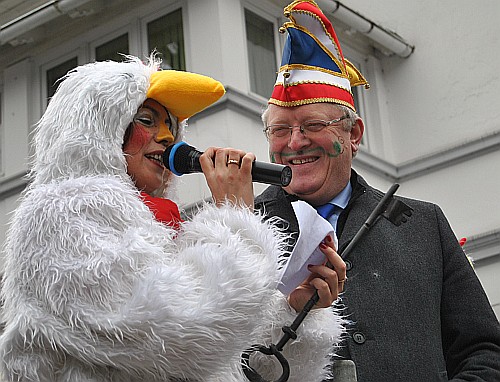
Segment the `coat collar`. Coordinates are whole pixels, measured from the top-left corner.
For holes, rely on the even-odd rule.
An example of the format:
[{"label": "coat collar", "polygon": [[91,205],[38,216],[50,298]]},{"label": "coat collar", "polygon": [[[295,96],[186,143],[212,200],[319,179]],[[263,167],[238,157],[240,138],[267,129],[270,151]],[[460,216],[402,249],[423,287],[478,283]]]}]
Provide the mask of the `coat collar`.
[{"label": "coat collar", "polygon": [[[383,195],[383,193],[373,188],[358,174],[352,169],[350,181],[353,189],[350,201],[339,217],[337,236],[339,240],[339,250],[343,251],[364,223]],[[256,207],[266,216],[266,211],[271,215],[281,217],[283,224],[283,228],[291,232],[299,232],[297,219],[294,214],[291,202],[299,199],[296,196],[288,194],[280,186],[270,186],[260,195],[256,198],[255,203]]]}]

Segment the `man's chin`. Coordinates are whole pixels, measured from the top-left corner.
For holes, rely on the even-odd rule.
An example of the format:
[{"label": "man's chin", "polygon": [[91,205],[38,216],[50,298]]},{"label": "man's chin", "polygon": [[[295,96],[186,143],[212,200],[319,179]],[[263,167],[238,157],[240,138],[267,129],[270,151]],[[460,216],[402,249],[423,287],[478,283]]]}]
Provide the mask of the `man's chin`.
[{"label": "man's chin", "polygon": [[292,179],[292,184],[285,188],[284,188],[286,192],[290,194],[295,195],[301,199],[306,200],[306,202],[309,198],[314,197],[314,196],[318,190],[317,188],[312,188],[310,184],[308,185],[294,185]]}]

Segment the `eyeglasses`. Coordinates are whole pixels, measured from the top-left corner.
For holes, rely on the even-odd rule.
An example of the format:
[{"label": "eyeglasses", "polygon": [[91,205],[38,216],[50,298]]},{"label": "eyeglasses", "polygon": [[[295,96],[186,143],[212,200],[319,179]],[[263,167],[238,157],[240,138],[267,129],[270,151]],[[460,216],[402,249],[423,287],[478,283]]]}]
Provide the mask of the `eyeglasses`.
[{"label": "eyeglasses", "polygon": [[275,124],[269,125],[263,130],[269,140],[271,137],[276,138],[282,138],[292,134],[293,128],[298,127],[302,134],[307,135],[306,133],[314,133],[319,132],[328,126],[338,123],[350,117],[347,115],[328,121],[322,120],[309,120],[304,122],[300,125],[296,126],[292,126],[285,124]]}]

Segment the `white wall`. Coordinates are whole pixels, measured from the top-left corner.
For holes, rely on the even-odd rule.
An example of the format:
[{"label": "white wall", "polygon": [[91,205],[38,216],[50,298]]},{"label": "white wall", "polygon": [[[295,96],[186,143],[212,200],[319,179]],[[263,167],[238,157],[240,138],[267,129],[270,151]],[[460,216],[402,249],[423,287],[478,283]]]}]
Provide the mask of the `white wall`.
[{"label": "white wall", "polygon": [[384,78],[392,135],[395,163],[405,162],[453,146],[460,145],[479,137],[500,129],[500,95],[498,91],[500,84],[500,58],[499,45],[500,25],[497,20],[500,13],[500,3],[496,0],[484,0],[473,3],[464,0],[424,1],[410,1],[388,0],[376,1],[354,0],[342,0],[344,4],[386,27],[396,31],[417,48],[409,59],[384,59]]},{"label": "white wall", "polygon": [[405,194],[434,202],[440,205],[452,223],[457,236],[468,236],[477,235],[499,229],[500,225],[500,200],[497,195],[499,184],[499,176],[500,152],[496,151],[486,155],[463,162],[459,165],[437,171],[426,176],[413,179],[404,182],[403,187]]},{"label": "white wall", "polygon": [[31,125],[31,67],[30,60],[26,59],[5,69],[4,74],[4,106],[5,113],[3,123],[5,142],[1,143],[2,147],[3,173],[5,178],[9,178],[18,174],[26,172],[27,168],[29,143],[29,133]]}]

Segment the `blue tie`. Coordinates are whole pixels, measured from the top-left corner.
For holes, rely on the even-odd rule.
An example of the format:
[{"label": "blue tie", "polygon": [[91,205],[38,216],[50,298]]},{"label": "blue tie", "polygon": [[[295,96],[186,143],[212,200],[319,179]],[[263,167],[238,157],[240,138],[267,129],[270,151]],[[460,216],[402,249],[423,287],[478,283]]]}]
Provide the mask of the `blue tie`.
[{"label": "blue tie", "polygon": [[327,204],[321,205],[317,207],[315,207],[319,215],[326,219],[327,220],[330,218],[334,211],[336,206],[332,204],[328,203]]},{"label": "blue tie", "polygon": [[334,213],[337,211],[342,210],[341,208],[333,204],[329,203],[325,204],[317,207],[315,207],[319,215],[326,219],[331,224],[335,231],[337,228],[338,213]]}]

